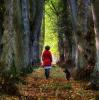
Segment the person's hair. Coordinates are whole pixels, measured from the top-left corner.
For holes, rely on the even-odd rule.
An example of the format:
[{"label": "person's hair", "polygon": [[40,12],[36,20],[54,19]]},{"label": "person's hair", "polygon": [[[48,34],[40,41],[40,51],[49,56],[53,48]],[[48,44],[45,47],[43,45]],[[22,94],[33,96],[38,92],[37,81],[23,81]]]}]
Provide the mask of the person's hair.
[{"label": "person's hair", "polygon": [[50,50],[50,46],[46,45],[48,46],[45,46],[45,50]]}]

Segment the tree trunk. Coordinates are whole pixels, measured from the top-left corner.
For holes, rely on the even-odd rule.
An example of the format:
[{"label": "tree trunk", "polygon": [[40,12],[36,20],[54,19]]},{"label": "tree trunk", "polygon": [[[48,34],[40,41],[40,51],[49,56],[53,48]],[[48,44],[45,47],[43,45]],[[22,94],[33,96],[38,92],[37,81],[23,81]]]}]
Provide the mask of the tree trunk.
[{"label": "tree trunk", "polygon": [[58,39],[59,39],[58,43],[59,55],[60,59],[59,57],[60,64],[62,61],[63,63],[65,59],[64,58],[64,46],[63,37],[63,33],[58,32]]},{"label": "tree trunk", "polygon": [[30,48],[29,46],[30,50],[30,62],[32,65],[33,59],[33,40],[34,42],[33,29],[34,23],[36,11],[36,1],[35,0],[31,0],[29,1],[30,7],[30,46],[29,44]]},{"label": "tree trunk", "polygon": [[2,0],[0,2],[0,59],[1,57],[3,46],[2,42],[3,30],[4,26],[3,28],[4,15],[4,1]]},{"label": "tree trunk", "polygon": [[12,67],[16,67],[14,65],[14,58],[15,44],[15,34],[13,24],[13,12],[14,14],[13,9],[13,0],[6,0],[4,1],[5,5],[6,9],[5,8],[4,22],[4,32],[2,40],[3,46],[3,51],[1,57],[1,63],[4,63],[5,64],[4,68],[5,66],[5,71],[10,72]]},{"label": "tree trunk", "polygon": [[27,64],[25,61],[26,58],[24,58],[24,48],[25,50],[24,45],[25,45],[23,40],[24,38],[24,34],[22,28],[22,20],[21,9],[21,5],[20,0],[15,0],[14,3],[14,25],[16,34],[15,35],[15,65],[19,74],[20,74],[21,69],[23,69]]},{"label": "tree trunk", "polygon": [[44,14],[42,25],[42,29],[40,39],[40,54],[42,54],[43,49],[44,45],[45,33],[45,16]]},{"label": "tree trunk", "polygon": [[92,11],[94,24],[95,37],[96,43],[96,64],[94,72],[95,74],[98,78],[99,80],[99,7],[98,3],[99,5],[99,0],[95,0],[94,2],[93,0],[92,7]]},{"label": "tree trunk", "polygon": [[59,44],[58,42],[59,48],[60,58],[60,62],[66,62],[67,59],[68,61],[69,53],[69,48],[68,50],[69,46],[68,39],[70,37],[67,37],[71,34],[68,35],[68,34],[70,31],[69,32],[70,23],[69,18],[68,18],[70,13],[69,13],[68,9],[68,5],[67,0],[59,0],[58,5],[58,6],[62,6],[58,8],[58,12],[60,13],[58,17],[58,32]]},{"label": "tree trunk", "polygon": [[29,17],[29,1],[27,0],[23,0],[21,1],[22,7],[22,15],[23,29],[23,38],[24,36],[23,40],[24,52],[24,56],[25,60],[24,58],[25,62],[24,60],[25,64],[24,68],[28,67],[28,66],[30,63],[30,51],[29,47],[30,37],[30,30]]},{"label": "tree trunk", "polygon": [[[78,63],[79,67],[82,68],[86,66],[87,66],[89,58],[87,57],[89,56],[87,50],[88,49],[89,50],[90,49],[89,46],[89,40],[88,42],[86,37],[90,34],[88,34],[89,29],[88,31],[88,24],[89,10],[90,12],[89,7],[90,3],[89,0],[82,0],[81,5],[82,3],[82,11],[81,9],[82,13],[83,14],[79,17],[83,19],[79,19],[82,20],[82,24],[81,25],[82,29],[80,33],[79,31],[79,41],[78,48],[79,52],[78,57],[79,58]],[[87,48],[86,46],[87,44]]]},{"label": "tree trunk", "polygon": [[39,0],[41,1],[37,0],[36,1],[36,10],[35,19],[33,25],[33,32],[32,30],[33,38],[33,43],[31,49],[32,47],[32,61],[34,65],[35,65],[40,62],[40,56],[39,51],[40,53],[40,47],[39,43],[40,39],[39,41],[40,37],[41,31],[41,25],[43,16],[43,12],[44,0]]},{"label": "tree trunk", "polygon": [[73,40],[74,42],[72,46],[72,58],[77,68],[78,66],[78,41],[77,34],[78,36],[77,31],[77,1],[75,0],[68,0],[68,2],[70,6],[72,18],[73,34]]},{"label": "tree trunk", "polygon": [[42,25],[41,29],[42,27],[41,31],[40,42],[40,55],[41,55],[43,50],[45,39],[45,3],[44,1],[43,12],[43,14]]},{"label": "tree trunk", "polygon": [[65,61],[71,59],[72,59],[72,41],[71,40],[72,34],[67,32],[65,34],[65,42],[67,43],[64,44],[65,48],[64,53],[65,51],[65,57],[66,55]]},{"label": "tree trunk", "polygon": [[[72,59],[72,54],[71,56],[72,52],[72,48],[71,50],[72,46],[72,42],[71,44],[72,40],[71,41],[72,37],[72,27],[71,29],[72,26],[70,18],[70,13],[68,4],[68,0],[62,0],[63,5],[62,18],[61,16],[62,20],[61,20],[63,24],[63,28],[62,29],[64,32],[64,53],[65,63],[68,59]],[[64,13],[63,14],[63,12],[64,12]]]},{"label": "tree trunk", "polygon": [[83,24],[82,22],[83,26],[83,31],[82,29],[83,33],[87,34],[86,33],[88,32],[88,20],[89,10],[90,0],[82,0],[83,8],[83,14],[82,12],[83,16]]}]

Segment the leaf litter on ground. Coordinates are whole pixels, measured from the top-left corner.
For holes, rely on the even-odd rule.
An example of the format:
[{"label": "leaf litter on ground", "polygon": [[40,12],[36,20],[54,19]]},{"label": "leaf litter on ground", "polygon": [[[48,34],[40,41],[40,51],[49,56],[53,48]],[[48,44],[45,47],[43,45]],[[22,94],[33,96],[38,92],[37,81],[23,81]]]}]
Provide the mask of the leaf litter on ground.
[{"label": "leaf litter on ground", "polygon": [[42,68],[35,69],[32,74],[28,74],[25,78],[24,76],[23,79],[26,83],[27,84],[22,84],[20,83],[19,82],[18,87],[20,94],[20,96],[12,96],[5,94],[0,95],[1,100],[96,100],[96,95],[98,95],[99,97],[99,92],[93,91],[91,90],[87,90],[83,89],[82,84],[83,83],[85,82],[78,82],[72,79],[69,81],[68,82],[65,78],[65,75],[62,70],[61,68],[57,67],[54,68],[52,68],[51,73],[51,78],[47,80],[45,79],[44,74],[44,69]]}]

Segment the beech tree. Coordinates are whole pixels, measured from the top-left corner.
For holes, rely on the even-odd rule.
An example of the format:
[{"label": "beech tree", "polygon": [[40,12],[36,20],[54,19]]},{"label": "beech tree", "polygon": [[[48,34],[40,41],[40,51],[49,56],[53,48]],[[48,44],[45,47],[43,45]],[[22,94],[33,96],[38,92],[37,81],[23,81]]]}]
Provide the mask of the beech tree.
[{"label": "beech tree", "polygon": [[4,4],[6,8],[5,7],[4,19],[4,23],[3,21],[4,27],[3,25],[4,29],[4,33],[2,30],[2,33],[3,35],[1,39],[3,47],[1,54],[1,60],[0,58],[1,67],[3,67],[3,71],[4,69],[6,74],[6,72],[9,73],[11,71],[12,67],[16,67],[14,65],[14,59],[15,51],[14,53],[15,49],[15,44],[14,46],[15,42],[15,34],[14,30],[13,17],[13,12],[14,14],[13,9],[13,0],[6,1],[6,0],[4,2]]},{"label": "beech tree", "polygon": [[98,84],[99,82],[99,13],[98,15],[99,5],[98,7],[99,1],[98,0],[94,0],[96,1],[93,1],[91,6],[92,8],[92,12],[94,24],[95,38],[96,44],[95,42],[96,46],[96,62],[94,70],[94,76],[96,77]]}]

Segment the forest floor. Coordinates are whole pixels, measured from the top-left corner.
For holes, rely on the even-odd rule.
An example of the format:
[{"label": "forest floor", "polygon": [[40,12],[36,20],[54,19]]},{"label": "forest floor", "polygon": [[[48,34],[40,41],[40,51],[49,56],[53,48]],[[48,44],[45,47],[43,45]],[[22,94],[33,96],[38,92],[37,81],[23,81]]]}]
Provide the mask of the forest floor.
[{"label": "forest floor", "polygon": [[13,96],[5,94],[4,94],[0,92],[0,100],[99,100],[98,98],[99,96],[99,91],[85,90],[83,87],[85,83],[86,85],[86,82],[79,81],[75,81],[72,79],[69,81],[68,82],[65,78],[65,74],[64,74],[62,69],[58,67],[53,67],[51,70],[51,75],[50,79],[46,80],[44,74],[44,69],[42,68],[35,68],[33,72],[31,73],[33,74],[29,74],[26,76],[21,78],[23,79],[25,83],[24,84],[22,83],[17,84],[17,86],[19,90],[20,95],[11,95]]}]

